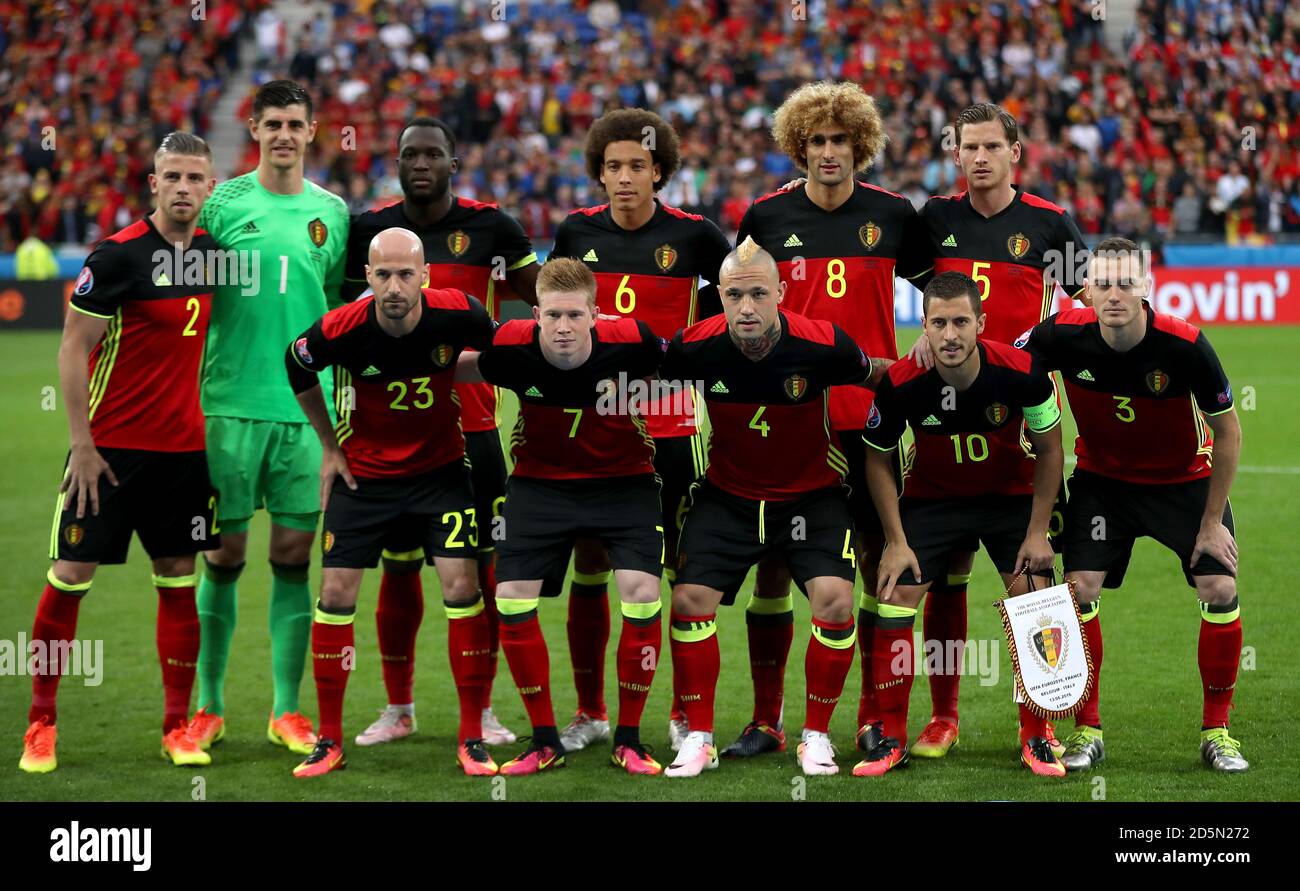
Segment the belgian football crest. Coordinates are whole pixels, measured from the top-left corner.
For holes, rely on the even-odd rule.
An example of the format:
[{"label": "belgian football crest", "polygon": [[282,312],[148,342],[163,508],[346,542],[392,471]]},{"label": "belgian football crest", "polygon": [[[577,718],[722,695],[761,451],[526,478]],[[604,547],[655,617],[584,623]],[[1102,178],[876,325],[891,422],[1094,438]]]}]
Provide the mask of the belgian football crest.
[{"label": "belgian football crest", "polygon": [[1030,242],[1027,236],[1021,232],[1017,232],[1008,239],[1007,246],[1010,253],[1017,260],[1022,259],[1028,252],[1030,246]]},{"label": "belgian football crest", "polygon": [[1168,388],[1170,380],[1169,376],[1158,368],[1146,375],[1146,383],[1150,391],[1155,395],[1159,395]]},{"label": "belgian football crest", "polygon": [[666,243],[656,249],[654,257],[658,268],[663,272],[667,272],[674,266],[678,256],[678,252],[670,245]]},{"label": "belgian football crest", "polygon": [[438,346],[431,352],[430,357],[434,364],[439,368],[446,368],[452,359],[454,354],[454,350],[452,346],[444,344]]},{"label": "belgian football crest", "polygon": [[1058,622],[1054,622],[1050,617],[1043,615],[1036,620],[1036,626],[1029,635],[1033,645],[1033,653],[1038,659],[1041,669],[1055,671],[1065,658],[1066,636],[1064,627]]},{"label": "belgian football crest", "polygon": [[986,408],[986,416],[990,423],[995,427],[1000,426],[1006,421],[1010,413],[1007,406],[998,402],[996,402]]},{"label": "belgian football crest", "polygon": [[873,250],[879,242],[882,234],[881,228],[873,221],[869,221],[858,229],[858,233],[861,243],[869,250]]},{"label": "belgian football crest", "polygon": [[64,531],[64,540],[71,546],[75,547],[84,539],[84,528],[76,524],[70,524]]},{"label": "belgian football crest", "polygon": [[996,605],[1001,615],[1013,667],[1017,701],[1022,701],[1035,715],[1050,719],[1064,718],[1077,712],[1088,694],[1091,683],[1092,656],[1081,627],[1081,622],[1071,586],[1067,583],[999,600]]},{"label": "belgian football crest", "polygon": [[784,382],[784,390],[787,396],[792,400],[797,401],[807,391],[808,385],[807,379],[800,375],[794,374],[787,378]]},{"label": "belgian football crest", "polygon": [[309,222],[307,227],[309,236],[313,244],[319,248],[324,246],[328,236],[328,229],[321,219],[318,217]]},{"label": "belgian football crest", "polygon": [[323,551],[327,553],[332,549],[335,539],[334,533],[330,531],[326,531],[322,540]]},{"label": "belgian football crest", "polygon": [[457,230],[448,236],[447,241],[448,248],[452,255],[458,258],[463,255],[470,245],[471,239],[469,235],[461,230]]}]

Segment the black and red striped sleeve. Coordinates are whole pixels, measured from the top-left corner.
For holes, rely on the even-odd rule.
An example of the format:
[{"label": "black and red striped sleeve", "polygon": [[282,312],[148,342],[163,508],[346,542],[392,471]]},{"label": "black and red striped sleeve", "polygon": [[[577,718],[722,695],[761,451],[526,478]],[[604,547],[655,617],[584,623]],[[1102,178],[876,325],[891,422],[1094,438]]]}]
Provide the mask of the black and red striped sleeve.
[{"label": "black and red striped sleeve", "polygon": [[115,241],[105,240],[96,247],[87,259],[75,282],[70,302],[74,309],[84,314],[99,318],[112,318],[128,296],[131,287],[132,277],[126,252]]}]

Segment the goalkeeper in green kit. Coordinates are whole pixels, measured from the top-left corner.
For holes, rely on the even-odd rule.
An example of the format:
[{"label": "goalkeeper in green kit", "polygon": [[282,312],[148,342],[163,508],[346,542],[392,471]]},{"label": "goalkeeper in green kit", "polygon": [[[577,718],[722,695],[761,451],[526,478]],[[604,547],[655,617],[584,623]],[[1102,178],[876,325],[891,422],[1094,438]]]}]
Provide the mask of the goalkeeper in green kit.
[{"label": "goalkeeper in green kit", "polygon": [[[265,83],[255,94],[249,128],[261,151],[257,169],[220,184],[204,207],[199,222],[223,250],[238,255],[243,281],[217,285],[214,293],[200,395],[206,419],[207,454],[213,483],[219,492],[220,549],[206,552],[197,598],[201,630],[198,706],[191,733],[205,750],[224,735],[224,680],[237,611],[237,581],[246,561],[248,525],[254,512],[263,506],[271,516],[269,556],[271,565],[270,622],[274,699],[267,733],[270,741],[300,754],[310,754],[317,739],[310,720],[299,712],[299,688],[308,648],[312,615],[307,569],[319,516],[321,447],[285,378],[284,346],[335,305],[343,274],[349,219],[343,200],[304,178],[304,154],[316,131],[311,96],[295,82],[280,80]],[[328,403],[333,382],[321,379]]]}]

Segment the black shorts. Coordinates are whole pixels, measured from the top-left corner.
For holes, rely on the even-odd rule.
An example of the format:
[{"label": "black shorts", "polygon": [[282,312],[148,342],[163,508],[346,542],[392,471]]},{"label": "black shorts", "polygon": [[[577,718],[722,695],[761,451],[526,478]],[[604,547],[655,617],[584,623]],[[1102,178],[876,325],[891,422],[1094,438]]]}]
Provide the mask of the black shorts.
[{"label": "black shorts", "polygon": [[[1106,571],[1105,588],[1119,588],[1126,572],[1135,538],[1148,535],[1176,553],[1188,585],[1195,587],[1194,576],[1234,574],[1215,558],[1203,554],[1194,566],[1189,565],[1208,496],[1210,482],[1208,478],[1172,484],[1138,484],[1112,479],[1077,469],[1069,480],[1069,499],[1064,534],[1064,568],[1066,573],[1077,571]],[[1229,531],[1235,533],[1230,503],[1225,508],[1222,522]]]},{"label": "black shorts", "polygon": [[697,433],[689,436],[667,437],[655,439],[655,449],[654,468],[661,481],[661,500],[663,525],[668,556],[672,557],[689,502],[690,486],[703,474],[705,469],[702,439]]},{"label": "black shorts", "polygon": [[49,559],[114,565],[126,563],[132,532],[138,533],[142,545],[152,559],[193,555],[201,551],[216,549],[221,544],[217,517],[218,496],[210,481],[206,451],[166,452],[105,447],[97,449],[118,480],[116,487],[101,475],[98,488],[99,515],[93,515],[87,502],[84,516],[78,520],[75,496],[68,511],[62,508],[66,493],[59,494],[51,533]]},{"label": "black shorts", "polygon": [[503,519],[504,534],[497,543],[497,581],[542,581],[564,573],[576,537],[592,537],[607,546],[611,568],[646,572],[658,577],[662,571],[664,544],[659,484],[653,473],[635,476],[600,479],[557,480],[511,476],[507,483]]},{"label": "black shorts", "polygon": [[692,499],[679,539],[676,584],[696,584],[722,591],[724,605],[731,605],[750,567],[770,554],[782,554],[796,583],[803,589],[810,579],[827,575],[855,581],[856,567],[851,520],[845,490],[839,486],[818,490],[790,500],[758,501],[728,493],[704,479],[692,489]]},{"label": "black shorts", "polygon": [[938,579],[946,579],[951,553],[977,549],[982,543],[1000,573],[1015,574],[1015,559],[1024,540],[1032,511],[1032,495],[978,496],[962,498],[938,499],[902,498],[899,504],[900,515],[909,546],[916,556],[922,576],[917,580],[909,569],[900,576],[898,583],[904,585],[928,584]]},{"label": "black shorts", "polygon": [[[865,473],[866,449],[860,430],[848,431],[838,431],[841,451],[847,461],[849,470],[844,483],[849,487],[849,507],[855,530],[872,552],[878,557],[884,541],[883,528],[871,496]],[[903,471],[901,447],[890,452],[891,464],[897,487],[902,491]]]},{"label": "black shorts", "polygon": [[475,559],[480,534],[468,468],[463,459],[457,459],[418,476],[387,479],[358,478],[355,492],[339,479],[334,483],[325,512],[322,541],[322,566],[338,568],[374,568],[386,547],[396,544],[402,559],[413,559],[420,554],[432,565],[435,556]]}]

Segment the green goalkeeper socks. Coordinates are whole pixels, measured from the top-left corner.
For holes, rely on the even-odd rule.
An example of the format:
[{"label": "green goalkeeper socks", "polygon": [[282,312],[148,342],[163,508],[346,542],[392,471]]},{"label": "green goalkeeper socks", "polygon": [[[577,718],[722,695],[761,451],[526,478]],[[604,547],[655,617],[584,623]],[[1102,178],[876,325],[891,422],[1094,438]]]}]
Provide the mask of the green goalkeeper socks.
[{"label": "green goalkeeper socks", "polygon": [[224,681],[237,615],[237,580],[244,567],[242,563],[234,567],[221,567],[210,564],[205,557],[204,564],[197,592],[197,607],[200,625],[200,649],[197,667],[198,693],[197,706],[219,717],[224,714]]},{"label": "green goalkeeper socks", "polygon": [[278,717],[287,712],[299,712],[299,689],[304,672],[312,625],[312,603],[308,582],[308,564],[294,565],[271,562],[273,576],[269,612],[274,693],[273,717]]}]

